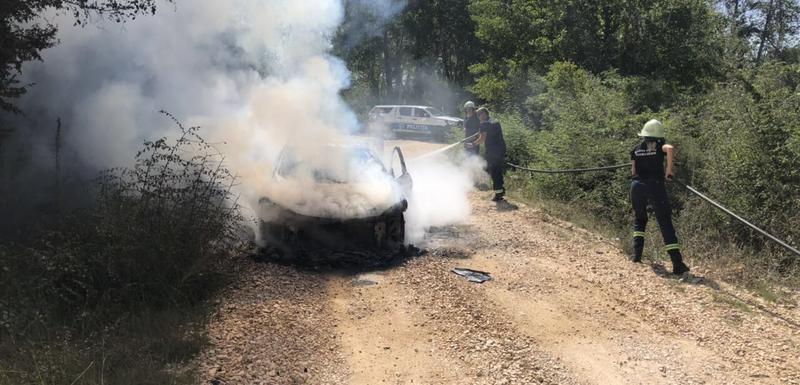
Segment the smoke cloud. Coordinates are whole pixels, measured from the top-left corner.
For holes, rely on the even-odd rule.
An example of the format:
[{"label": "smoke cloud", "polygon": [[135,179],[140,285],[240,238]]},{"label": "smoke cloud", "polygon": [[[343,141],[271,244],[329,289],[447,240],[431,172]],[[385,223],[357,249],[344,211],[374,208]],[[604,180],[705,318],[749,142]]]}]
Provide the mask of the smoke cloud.
[{"label": "smoke cloud", "polygon": [[[174,134],[175,126],[156,111],[166,109],[187,125],[202,125],[201,134],[226,154],[226,161],[241,180],[241,194],[255,212],[260,197],[268,196],[298,210],[330,216],[357,217],[390,204],[399,197],[397,188],[379,172],[368,168],[359,179],[372,182],[342,193],[311,188],[314,165],[324,165],[343,175],[352,171],[354,165],[329,158],[321,149],[360,129],[358,120],[338,94],[350,84],[350,75],[344,63],[330,54],[332,37],[345,18],[345,5],[339,0],[302,1],[286,0],[203,0],[161,4],[157,14],[122,25],[100,21],[85,27],[74,26],[70,15],[47,15],[59,25],[59,45],[43,53],[43,62],[28,63],[24,69],[25,80],[37,84],[20,102],[30,117],[20,123],[33,133],[36,125],[62,118],[67,168],[92,171],[128,165],[143,140]],[[457,219],[469,214],[468,203],[461,201],[450,216],[437,216],[413,201],[433,202],[424,182],[418,183],[407,218],[414,233],[448,218]],[[371,17],[358,25],[363,34],[373,34],[404,5],[399,1],[350,1],[347,6],[361,9]],[[299,185],[276,186],[271,182],[276,161],[287,142],[295,155],[308,163],[307,174],[297,178]],[[440,166],[421,168],[416,180],[435,178],[435,174],[465,175],[442,162]],[[465,197],[471,183],[468,176],[458,177],[446,191],[437,191],[440,198],[453,193]],[[307,202],[321,202],[317,208]]]},{"label": "smoke cloud", "polygon": [[479,156],[465,156],[458,160],[448,157],[446,153],[442,153],[409,162],[409,168],[414,178],[414,188],[407,213],[406,236],[410,242],[419,242],[424,238],[426,231],[433,227],[439,227],[463,222],[468,218],[471,212],[471,207],[468,196],[476,181],[485,174],[483,170],[485,163]]}]

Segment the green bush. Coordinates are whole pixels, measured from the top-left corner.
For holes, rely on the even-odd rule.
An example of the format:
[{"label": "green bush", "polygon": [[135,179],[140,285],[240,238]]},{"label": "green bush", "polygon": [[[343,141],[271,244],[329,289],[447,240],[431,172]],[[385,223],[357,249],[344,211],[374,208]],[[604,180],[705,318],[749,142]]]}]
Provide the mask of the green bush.
[{"label": "green bush", "polygon": [[[635,114],[625,92],[626,80],[611,72],[602,77],[595,77],[571,63],[555,63],[546,76],[532,81],[543,85],[541,93],[529,97],[526,103],[528,113],[537,116],[540,123],[534,131],[524,124],[525,119],[517,115],[501,116],[509,145],[509,156],[512,162],[544,169],[564,169],[610,165],[628,162],[628,154],[636,140],[636,128],[646,116]],[[627,171],[602,171],[596,173],[578,174],[534,175],[529,185],[541,197],[579,204],[590,209],[593,214],[622,226],[627,215],[628,208],[626,191]]]},{"label": "green bush", "polygon": [[[680,140],[692,150],[685,157],[691,170],[691,182],[698,188],[741,215],[794,245],[800,243],[800,155],[795,146],[800,137],[800,67],[774,63],[761,66],[757,71],[744,73],[741,79],[721,86],[697,100],[694,107],[685,109],[676,114],[675,122],[679,127]],[[687,222],[684,226],[688,232],[707,233],[714,238],[732,242],[746,247],[757,254],[759,261],[768,271],[784,275],[798,268],[797,257],[788,254],[775,244],[767,241],[760,235],[723,214],[694,205],[683,215],[704,220]]]}]

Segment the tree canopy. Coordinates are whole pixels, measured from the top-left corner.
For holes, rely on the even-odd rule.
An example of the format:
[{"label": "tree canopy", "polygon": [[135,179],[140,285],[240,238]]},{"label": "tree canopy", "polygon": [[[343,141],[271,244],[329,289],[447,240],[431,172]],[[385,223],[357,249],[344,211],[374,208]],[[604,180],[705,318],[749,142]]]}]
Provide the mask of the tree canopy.
[{"label": "tree canopy", "polygon": [[[797,33],[800,22],[800,7],[796,0],[556,0],[447,0],[421,1],[411,0],[398,16],[386,24],[383,32],[357,42],[346,38],[359,30],[346,22],[336,39],[336,52],[345,58],[354,74],[355,88],[375,99],[397,101],[426,98],[424,87],[417,84],[429,80],[425,75],[433,74],[448,84],[469,89],[484,101],[503,107],[521,104],[530,90],[526,80],[530,73],[545,73],[554,62],[571,62],[595,74],[611,70],[625,76],[639,77],[671,89],[703,92],[716,82],[722,81],[736,69],[755,66],[769,60],[800,61]],[[364,20],[358,2],[351,0],[348,4],[348,21]]]}]

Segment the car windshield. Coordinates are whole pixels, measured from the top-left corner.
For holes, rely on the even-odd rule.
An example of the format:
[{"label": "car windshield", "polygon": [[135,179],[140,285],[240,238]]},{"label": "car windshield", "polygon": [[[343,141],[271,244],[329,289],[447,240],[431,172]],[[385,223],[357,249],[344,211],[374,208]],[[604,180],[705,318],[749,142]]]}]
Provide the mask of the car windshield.
[{"label": "car windshield", "polygon": [[390,113],[393,109],[393,107],[383,107],[375,106],[370,112],[370,114],[386,114]]},{"label": "car windshield", "polygon": [[441,111],[433,107],[425,107],[427,108],[423,108],[433,116],[445,116],[445,114]]},{"label": "car windshield", "polygon": [[287,147],[280,159],[276,174],[285,177],[294,177],[309,175],[318,183],[348,183],[365,181],[377,174],[387,174],[383,165],[368,148],[327,146],[314,155],[315,159],[303,160],[298,158],[295,150]]}]

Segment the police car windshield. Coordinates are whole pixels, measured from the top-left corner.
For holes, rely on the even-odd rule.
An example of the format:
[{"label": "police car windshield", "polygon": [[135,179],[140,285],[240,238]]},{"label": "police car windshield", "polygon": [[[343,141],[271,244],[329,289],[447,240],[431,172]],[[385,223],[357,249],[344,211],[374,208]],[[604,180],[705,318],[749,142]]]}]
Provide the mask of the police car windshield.
[{"label": "police car windshield", "polygon": [[433,116],[445,116],[445,114],[441,111],[435,108],[431,107],[429,107],[423,108]]}]

